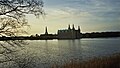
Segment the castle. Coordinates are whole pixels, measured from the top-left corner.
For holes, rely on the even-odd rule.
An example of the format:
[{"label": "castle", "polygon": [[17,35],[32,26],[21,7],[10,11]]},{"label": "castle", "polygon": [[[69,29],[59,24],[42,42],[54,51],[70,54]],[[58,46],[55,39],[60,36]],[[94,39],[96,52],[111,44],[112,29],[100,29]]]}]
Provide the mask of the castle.
[{"label": "castle", "polygon": [[71,30],[71,28],[69,24],[68,29],[62,30],[58,30],[57,34],[49,34],[47,30],[47,26],[45,29],[45,34],[41,34],[40,37],[44,39],[80,39],[82,34],[81,33],[80,27],[79,25],[77,31],[74,26],[74,23]]},{"label": "castle", "polygon": [[58,30],[58,39],[80,39],[81,37],[81,32],[80,27],[79,25],[77,31],[74,26],[74,23],[71,30],[71,28],[69,24],[68,29],[62,30]]}]

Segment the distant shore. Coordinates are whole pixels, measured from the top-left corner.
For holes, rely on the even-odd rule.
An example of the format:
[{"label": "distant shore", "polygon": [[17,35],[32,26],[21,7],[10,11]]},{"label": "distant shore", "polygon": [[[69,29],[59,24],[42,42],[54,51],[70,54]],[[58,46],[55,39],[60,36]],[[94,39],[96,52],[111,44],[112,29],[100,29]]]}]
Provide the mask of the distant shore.
[{"label": "distant shore", "polygon": [[[50,40],[57,39],[61,39],[63,38],[58,38],[57,34],[46,34],[48,35],[44,34],[46,35],[42,34],[41,35],[35,34],[37,35],[25,36],[16,36],[8,37],[4,36],[0,37],[0,41],[11,40]],[[80,38],[77,38],[78,39],[85,38],[107,38],[120,37],[120,32],[94,32],[90,33],[81,33],[81,34]],[[67,38],[64,40],[72,40],[76,38],[71,39]]]},{"label": "distant shore", "polygon": [[[55,40],[53,39],[62,40],[76,40],[74,39],[63,39],[51,38],[46,38],[34,37],[26,37],[28,36],[21,37],[17,36],[19,37],[0,37],[0,41],[15,40]],[[85,38],[120,38],[118,37],[82,37]],[[82,39],[81,37],[80,39]]]}]

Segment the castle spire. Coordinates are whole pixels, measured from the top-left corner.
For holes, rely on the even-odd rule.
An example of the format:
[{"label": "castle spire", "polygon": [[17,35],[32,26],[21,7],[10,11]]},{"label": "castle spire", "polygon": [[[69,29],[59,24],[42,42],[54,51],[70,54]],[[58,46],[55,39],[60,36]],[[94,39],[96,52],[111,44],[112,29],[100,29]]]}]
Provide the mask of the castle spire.
[{"label": "castle spire", "polygon": [[45,29],[45,34],[48,34],[47,27],[47,25]]},{"label": "castle spire", "polygon": [[69,23],[68,30],[72,29],[70,27],[70,25]]},{"label": "castle spire", "polygon": [[74,24],[73,23],[73,28],[71,29],[75,30]]},{"label": "castle spire", "polygon": [[80,27],[79,25],[78,28],[79,34],[81,32]]}]

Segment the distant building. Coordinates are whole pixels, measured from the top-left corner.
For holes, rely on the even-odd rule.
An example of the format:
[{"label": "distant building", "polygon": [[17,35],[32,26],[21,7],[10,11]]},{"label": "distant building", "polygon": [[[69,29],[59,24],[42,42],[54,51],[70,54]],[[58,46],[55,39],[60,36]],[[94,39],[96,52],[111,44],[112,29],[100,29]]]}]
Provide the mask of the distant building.
[{"label": "distant building", "polygon": [[55,34],[49,34],[46,26],[45,30],[45,34],[41,34],[40,37],[42,39],[57,39],[57,35]]},{"label": "distant building", "polygon": [[77,31],[74,26],[74,23],[71,30],[71,28],[69,24],[68,29],[62,30],[58,30],[58,33],[56,34],[49,34],[46,26],[45,30],[45,33],[40,35],[40,38],[43,39],[80,39],[82,34],[81,33],[80,27],[79,25]]},{"label": "distant building", "polygon": [[48,35],[47,26],[45,29],[45,35]]},{"label": "distant building", "polygon": [[77,31],[74,26],[74,23],[71,30],[71,28],[69,24],[68,29],[62,30],[58,30],[58,39],[80,39],[81,37],[81,32],[80,27],[79,25]]}]

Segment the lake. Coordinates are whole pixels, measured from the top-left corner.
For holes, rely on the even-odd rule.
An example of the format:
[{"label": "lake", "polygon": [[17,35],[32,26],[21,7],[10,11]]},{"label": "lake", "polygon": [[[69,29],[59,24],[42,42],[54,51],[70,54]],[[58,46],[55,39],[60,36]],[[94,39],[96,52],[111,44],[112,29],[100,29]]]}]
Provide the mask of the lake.
[{"label": "lake", "polygon": [[83,38],[85,39],[69,40],[43,40],[27,41],[30,44],[25,46],[28,51],[32,53],[38,57],[39,57],[39,61],[36,63],[38,63],[38,67],[40,67],[40,66],[45,68],[47,67],[49,68],[50,65],[56,64],[61,65],[65,63],[70,62],[72,60],[80,60],[78,61],[88,60],[95,57],[99,57],[111,55],[115,53],[120,53],[120,38]]}]

